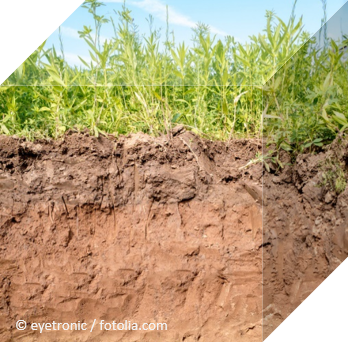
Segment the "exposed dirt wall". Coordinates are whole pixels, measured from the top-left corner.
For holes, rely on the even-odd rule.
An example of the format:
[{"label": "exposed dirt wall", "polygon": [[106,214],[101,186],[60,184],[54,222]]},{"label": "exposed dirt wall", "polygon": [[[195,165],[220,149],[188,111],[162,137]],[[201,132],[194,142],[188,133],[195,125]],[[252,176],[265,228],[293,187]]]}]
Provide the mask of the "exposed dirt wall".
[{"label": "exposed dirt wall", "polygon": [[[248,169],[239,169],[253,158],[261,147],[257,141],[235,141],[228,144],[208,142],[178,128],[171,137],[152,138],[141,134],[118,138],[91,137],[87,134],[69,134],[59,141],[29,143],[21,139],[1,136],[0,142],[0,340],[20,341],[71,340],[160,341],[260,341],[262,337],[262,265],[261,167],[256,165]],[[86,322],[90,325],[93,319],[120,322],[126,320],[138,323],[167,323],[168,331],[112,331],[74,332],[66,331],[37,333],[29,330],[17,331],[14,326],[18,319],[34,322]]]}]

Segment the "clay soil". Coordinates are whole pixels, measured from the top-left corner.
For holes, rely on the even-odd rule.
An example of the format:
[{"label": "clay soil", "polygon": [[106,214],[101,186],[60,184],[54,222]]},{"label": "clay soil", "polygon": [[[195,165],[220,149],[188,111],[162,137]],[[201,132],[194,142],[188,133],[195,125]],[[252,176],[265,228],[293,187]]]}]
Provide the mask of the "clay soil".
[{"label": "clay soil", "polygon": [[[68,133],[62,140],[29,142],[19,138],[0,136],[0,340],[11,341],[262,341],[348,256],[348,188],[339,194],[321,184],[323,160],[337,158],[347,172],[348,144],[334,144],[325,151],[301,155],[294,161],[284,153],[281,158],[286,168],[282,170],[271,164],[271,173],[263,171],[259,163],[243,168],[261,149],[260,142],[252,140],[236,140],[229,143],[213,142],[202,139],[178,127],[170,135],[155,138],[140,134],[123,137],[92,137],[87,133]],[[64,323],[85,322],[91,327],[93,320],[109,322],[167,323],[167,331],[107,331],[96,328],[91,331],[17,331],[15,325],[19,319],[32,323]]]}]

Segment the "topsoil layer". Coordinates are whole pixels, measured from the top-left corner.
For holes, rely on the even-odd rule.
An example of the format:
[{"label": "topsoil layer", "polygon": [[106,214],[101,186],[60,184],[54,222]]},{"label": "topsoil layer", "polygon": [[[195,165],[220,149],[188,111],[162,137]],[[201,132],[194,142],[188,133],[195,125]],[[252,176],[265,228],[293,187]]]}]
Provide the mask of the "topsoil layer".
[{"label": "topsoil layer", "polygon": [[[335,157],[346,166],[347,145],[334,146],[318,154],[301,155],[293,162],[285,153],[281,158],[286,167],[281,171],[271,164],[271,173],[264,173],[263,215],[264,229],[262,242],[262,169],[260,164],[253,164],[248,168],[242,168],[262,149],[258,141],[237,140],[230,143],[210,142],[178,128],[169,136],[155,138],[140,134],[117,138],[109,137],[92,137],[87,134],[70,133],[61,140],[29,142],[19,138],[0,136],[0,340],[25,341],[234,341],[260,341],[274,330],[348,255],[348,189],[339,194],[321,185],[323,161]],[[167,323],[167,331],[101,331],[98,326],[92,331],[19,331],[15,329],[16,320],[25,320],[29,323],[62,323],[87,322],[90,328],[94,319],[108,322]]]}]

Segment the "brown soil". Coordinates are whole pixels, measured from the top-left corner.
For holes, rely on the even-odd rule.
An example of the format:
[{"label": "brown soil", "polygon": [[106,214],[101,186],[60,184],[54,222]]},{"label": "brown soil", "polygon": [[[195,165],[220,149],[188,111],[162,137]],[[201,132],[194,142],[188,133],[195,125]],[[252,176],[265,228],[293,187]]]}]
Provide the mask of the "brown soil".
[{"label": "brown soil", "polygon": [[[25,341],[94,341],[260,341],[262,337],[262,238],[261,196],[260,185],[262,171],[259,164],[247,169],[239,169],[251,160],[260,148],[259,142],[240,140],[225,144],[203,140],[178,128],[171,137],[152,138],[141,134],[117,138],[91,137],[87,134],[70,133],[58,141],[41,141],[33,143],[17,138],[0,136],[0,340]],[[30,330],[18,331],[15,327],[16,321],[21,319],[31,323],[58,323],[87,322],[90,326],[94,319],[110,322],[167,323],[168,331],[92,331],[46,331],[42,334]],[[305,247],[301,256],[302,264],[310,268],[318,261],[327,265],[325,272],[317,275],[321,278],[332,269],[327,260],[337,265],[330,254],[325,258],[323,250],[315,249],[320,243],[323,249],[327,233],[321,231],[319,240],[308,230],[308,239],[303,242],[302,229],[295,228],[297,245]],[[289,244],[275,247],[273,239],[270,249],[283,251]],[[311,286],[302,283],[299,288],[302,293]],[[279,252],[269,255],[279,263]],[[300,249],[288,254],[299,254]]]}]

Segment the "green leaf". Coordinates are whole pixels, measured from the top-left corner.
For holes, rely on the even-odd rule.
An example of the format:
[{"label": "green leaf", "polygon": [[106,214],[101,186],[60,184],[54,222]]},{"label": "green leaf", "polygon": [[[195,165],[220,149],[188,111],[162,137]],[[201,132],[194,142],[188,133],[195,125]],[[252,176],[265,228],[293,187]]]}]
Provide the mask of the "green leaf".
[{"label": "green leaf", "polygon": [[323,107],[322,114],[322,116],[325,121],[329,122],[330,121],[326,111]]},{"label": "green leaf", "polygon": [[282,169],[285,167],[283,165],[279,158],[275,159],[277,160],[277,162]]},{"label": "green leaf", "polygon": [[173,123],[176,123],[181,116],[183,114],[180,113],[179,113],[175,114],[176,115],[172,118],[171,122]]},{"label": "green leaf", "polygon": [[222,109],[224,114],[227,115],[228,113],[228,106],[226,100],[225,100],[222,105]]},{"label": "green leaf", "polygon": [[5,134],[9,135],[10,133],[10,132],[7,128],[2,122],[1,124],[1,129]]},{"label": "green leaf", "polygon": [[333,79],[331,71],[327,76],[324,82],[323,86],[323,90],[326,92],[328,90],[329,86],[331,86],[333,82]]},{"label": "green leaf", "polygon": [[88,68],[90,68],[90,65],[83,59],[79,56],[78,57],[84,65]]},{"label": "green leaf", "polygon": [[61,85],[61,86],[65,87],[66,85],[64,83],[61,79],[59,75],[49,71],[50,75],[54,81]]},{"label": "green leaf", "polygon": [[322,141],[324,139],[320,138],[316,138],[318,139],[313,140],[313,143],[318,143]]},{"label": "green leaf", "polygon": [[347,119],[344,114],[340,113],[341,112],[334,111],[335,115],[343,121],[347,122]]}]

